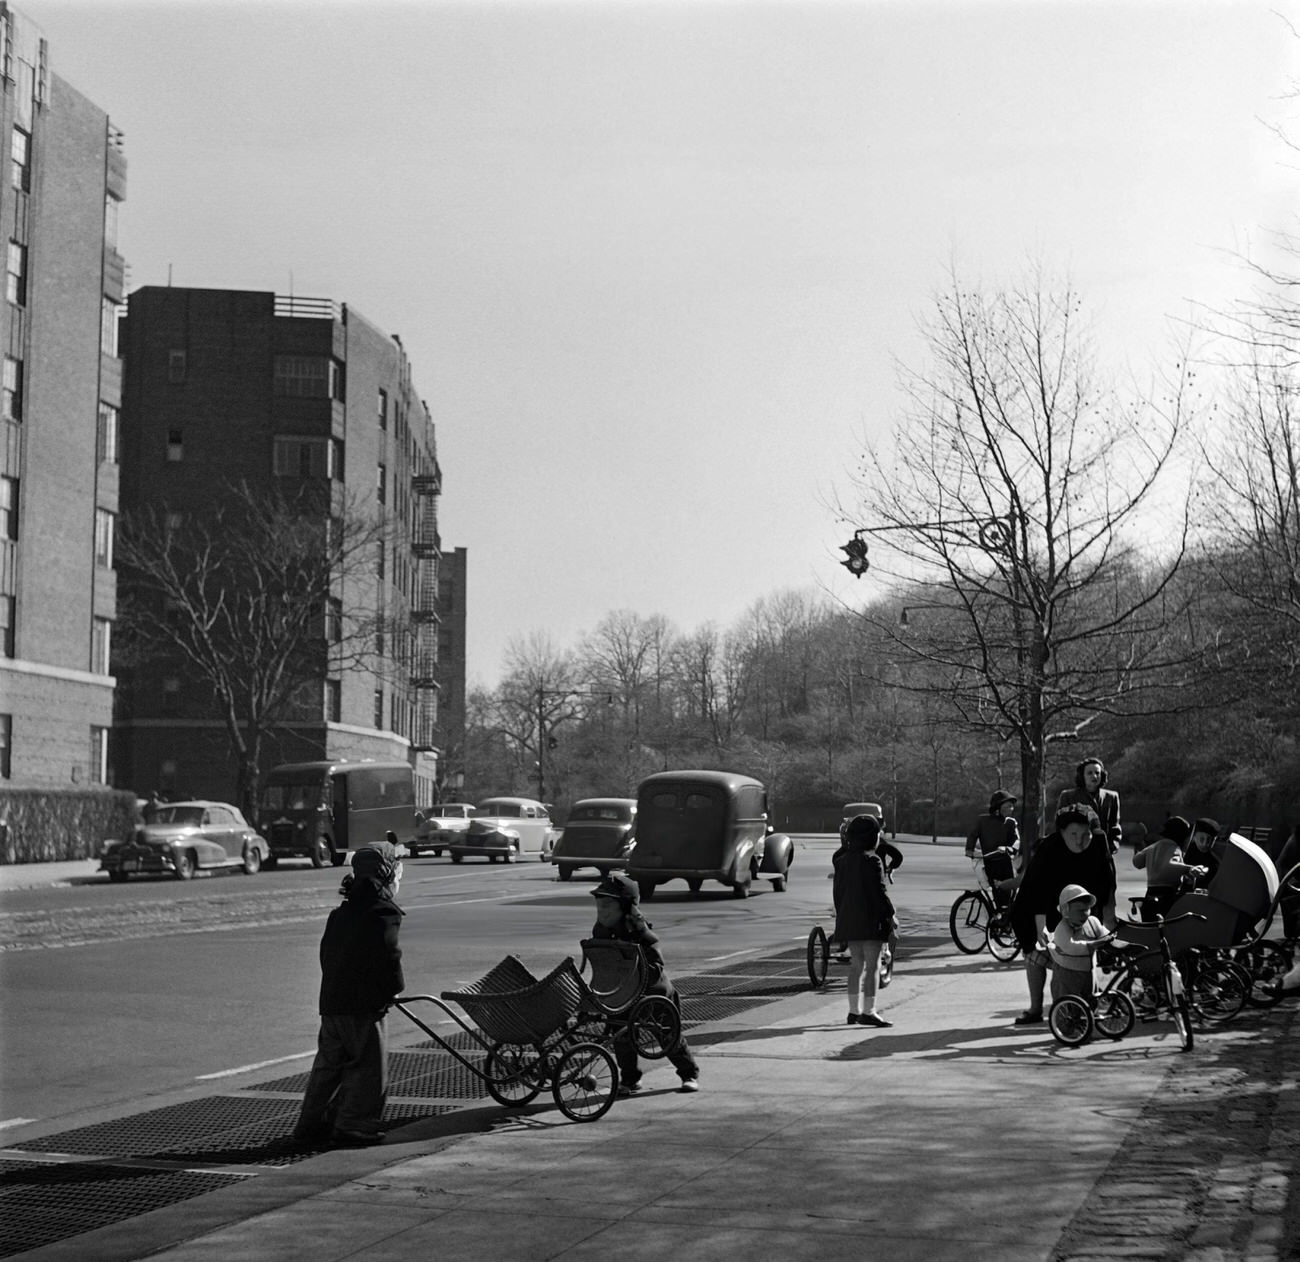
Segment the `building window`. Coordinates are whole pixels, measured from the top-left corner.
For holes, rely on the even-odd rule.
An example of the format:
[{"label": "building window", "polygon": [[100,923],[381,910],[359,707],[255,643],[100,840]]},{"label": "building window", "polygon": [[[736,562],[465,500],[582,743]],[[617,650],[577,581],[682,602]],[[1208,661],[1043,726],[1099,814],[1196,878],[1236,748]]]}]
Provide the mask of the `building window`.
[{"label": "building window", "polygon": [[176,463],[183,462],[184,455],[183,431],[178,428],[168,430],[167,440],[166,457],[167,462]]},{"label": "building window", "polygon": [[337,723],[341,721],[341,681],[337,679],[325,679],[324,684],[324,707],[326,720]]},{"label": "building window", "polygon": [[94,618],[92,625],[92,647],[91,672],[100,675],[110,675],[111,636],[111,621],[101,618]]},{"label": "building window", "polygon": [[377,467],[377,497],[378,503],[382,505],[386,503],[386,467],[383,463],[379,463]]},{"label": "building window", "polygon": [[335,448],[331,440],[320,438],[303,438],[275,437],[273,445],[273,474],[279,477],[314,478],[327,478],[332,476],[332,468],[335,462]]},{"label": "building window", "polygon": [[179,709],[180,687],[180,678],[173,676],[163,677],[162,684],[162,697],[161,701],[162,711],[165,715],[175,715]]},{"label": "building window", "polygon": [[24,192],[30,191],[30,134],[22,128],[15,126],[12,133],[11,152],[11,184],[14,189]]},{"label": "building window", "polygon": [[274,361],[273,390],[276,395],[290,397],[329,397],[330,367],[331,361],[322,356],[276,355]]},{"label": "building window", "polygon": [[3,366],[3,387],[0,406],[0,413],[5,419],[20,422],[23,416],[23,400],[24,366],[23,361],[9,356],[5,356]]},{"label": "building window", "polygon": [[376,688],[374,692],[373,725],[376,729],[383,729],[384,694],[382,688]]},{"label": "building window", "polygon": [[118,355],[119,306],[112,300],[104,297],[101,308],[101,350],[104,355],[115,359]]},{"label": "building window", "polygon": [[0,476],[0,540],[18,540],[18,512],[19,480],[6,476]]},{"label": "building window", "polygon": [[92,784],[108,784],[108,728],[101,726],[90,726],[90,778]]},{"label": "building window", "polygon": [[104,229],[105,244],[111,249],[116,250],[118,238],[119,199],[108,193],[105,198]]},{"label": "building window", "polygon": [[181,383],[186,381],[188,373],[188,355],[187,350],[175,348],[169,350],[168,359],[168,383]]},{"label": "building window", "polygon": [[384,540],[377,541],[377,564],[376,573],[378,578],[382,580],[386,575],[386,549]]},{"label": "building window", "polygon": [[11,780],[12,766],[11,760],[12,746],[12,714],[0,714],[0,779]]},{"label": "building window", "polygon": [[344,481],[344,444],[343,440],[331,438],[330,443],[331,476],[335,481]]},{"label": "building window", "polygon": [[330,596],[327,600],[326,615],[326,637],[332,643],[337,643],[342,640],[343,632],[343,608],[342,599]]},{"label": "building window", "polygon": [[345,401],[345,376],[343,363],[336,359],[329,359],[329,398],[341,402]]},{"label": "building window", "polygon": [[111,569],[113,565],[113,555],[115,516],[111,511],[96,508],[95,517],[95,556],[96,564],[102,567]]},{"label": "building window", "polygon": [[26,277],[27,247],[19,242],[10,239],[8,248],[6,297],[11,304],[23,307],[26,303]]},{"label": "building window", "polygon": [[378,392],[377,413],[379,426],[381,430],[387,428],[388,416],[388,396],[387,391],[379,388]]},{"label": "building window", "polygon": [[15,657],[15,647],[16,597],[12,595],[0,596],[0,654],[5,658],[11,659]]},{"label": "building window", "polygon": [[101,401],[98,410],[98,458],[101,463],[117,464],[119,460],[119,412],[117,407]]}]

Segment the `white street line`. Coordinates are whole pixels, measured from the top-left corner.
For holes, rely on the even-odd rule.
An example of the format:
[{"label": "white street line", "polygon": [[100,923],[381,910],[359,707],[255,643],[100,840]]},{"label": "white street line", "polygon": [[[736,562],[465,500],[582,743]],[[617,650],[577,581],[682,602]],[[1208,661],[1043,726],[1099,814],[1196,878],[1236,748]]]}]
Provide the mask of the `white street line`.
[{"label": "white street line", "polygon": [[36,1121],[39,1119],[25,1118],[18,1117],[4,1120],[0,1120],[0,1130],[25,1125]]},{"label": "white street line", "polygon": [[281,1064],[314,1056],[315,1050],[305,1052],[263,1061],[213,1073],[198,1076],[195,1081],[204,1081],[229,1077]]}]

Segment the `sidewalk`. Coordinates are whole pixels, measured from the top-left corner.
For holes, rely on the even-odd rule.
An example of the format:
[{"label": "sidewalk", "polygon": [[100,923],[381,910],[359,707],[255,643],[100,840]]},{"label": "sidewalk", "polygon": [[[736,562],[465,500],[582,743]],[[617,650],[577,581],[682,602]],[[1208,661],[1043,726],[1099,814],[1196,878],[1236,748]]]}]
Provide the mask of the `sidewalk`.
[{"label": "sidewalk", "polygon": [[108,883],[108,873],[100,871],[99,860],[95,859],[41,863],[0,865],[0,893],[27,889],[42,888],[76,881],[80,882],[95,879]]},{"label": "sidewalk", "polygon": [[1248,1010],[1183,1054],[1168,1023],[1141,1024],[1124,1040],[1060,1049],[1045,1027],[1015,1028],[1010,1021],[1024,1001],[1022,970],[956,954],[948,942],[932,937],[906,943],[882,1008],[896,1025],[881,1032],[844,1024],[843,970],[833,965],[831,984],[690,1032],[702,1069],[702,1091],[683,1096],[666,1066],[647,1073],[644,1091],[591,1124],[567,1123],[548,1098],[513,1114],[489,1102],[406,1126],[375,1150],[330,1152],[225,1189],[23,1255],[34,1262],[152,1258],[160,1261],[392,1262],[414,1258],[648,1262],[749,1258],[910,1262],[1127,1258],[1266,1262],[1300,1255],[1297,1232],[1300,1107],[1293,1050],[1300,1006],[1291,998],[1271,1011]]}]

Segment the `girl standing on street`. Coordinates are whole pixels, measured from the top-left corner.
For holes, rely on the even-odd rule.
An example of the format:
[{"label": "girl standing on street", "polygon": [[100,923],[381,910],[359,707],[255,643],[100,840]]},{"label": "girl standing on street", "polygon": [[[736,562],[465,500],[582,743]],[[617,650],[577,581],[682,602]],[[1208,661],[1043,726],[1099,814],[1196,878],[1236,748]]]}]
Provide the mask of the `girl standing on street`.
[{"label": "girl standing on street", "polygon": [[844,835],[845,846],[834,857],[833,894],[836,913],[835,935],[837,939],[848,944],[850,955],[848,978],[848,1023],[884,1028],[892,1026],[876,1009],[877,975],[881,950],[885,943],[897,941],[898,926],[894,908],[886,890],[883,863],[876,852],[881,824],[872,815],[858,815],[848,822]]}]

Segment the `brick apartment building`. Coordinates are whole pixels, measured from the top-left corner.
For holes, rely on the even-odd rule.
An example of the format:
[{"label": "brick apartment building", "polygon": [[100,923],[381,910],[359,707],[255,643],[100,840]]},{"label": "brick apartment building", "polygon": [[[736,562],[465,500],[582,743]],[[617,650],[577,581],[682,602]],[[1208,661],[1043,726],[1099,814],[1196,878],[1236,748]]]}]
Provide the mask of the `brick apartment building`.
[{"label": "brick apartment building", "polygon": [[[263,771],[278,762],[326,758],[407,759],[416,769],[418,801],[432,800],[437,772],[440,693],[448,676],[439,665],[441,543],[437,527],[441,479],[432,418],[414,388],[408,359],[399,338],[383,332],[344,304],[256,292],[146,286],[131,293],[123,322],[122,513],[199,511],[237,482],[272,492],[311,479],[328,485],[335,505],[345,496],[360,512],[389,514],[395,531],[345,598],[359,607],[384,611],[387,622],[404,630],[376,647],[384,660],[322,676],[312,711],[282,725],[263,755]],[[233,799],[235,776],[224,727],[212,710],[207,690],[176,661],[156,661],[141,669],[122,669],[114,729],[115,780],[138,791]],[[462,646],[459,697],[464,695]]]},{"label": "brick apartment building", "polygon": [[0,306],[3,376],[0,397],[0,783],[34,788],[107,783],[114,680],[110,674],[110,641],[116,606],[113,542],[118,500],[118,416],[122,376],[116,346],[117,310],[124,294],[125,264],[116,249],[117,212],[127,186],[121,136],[105,113],[51,71],[47,45],[37,26],[0,0],[0,126],[11,153],[8,177],[0,180],[0,217],[6,236],[6,299]]}]

